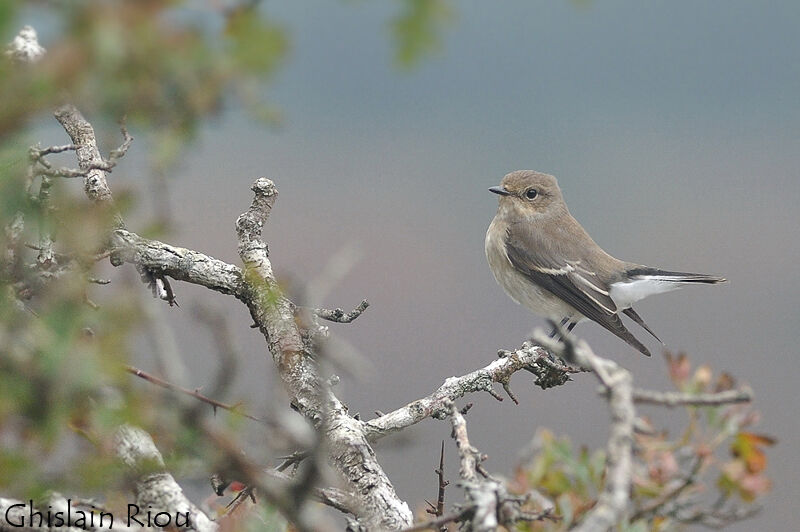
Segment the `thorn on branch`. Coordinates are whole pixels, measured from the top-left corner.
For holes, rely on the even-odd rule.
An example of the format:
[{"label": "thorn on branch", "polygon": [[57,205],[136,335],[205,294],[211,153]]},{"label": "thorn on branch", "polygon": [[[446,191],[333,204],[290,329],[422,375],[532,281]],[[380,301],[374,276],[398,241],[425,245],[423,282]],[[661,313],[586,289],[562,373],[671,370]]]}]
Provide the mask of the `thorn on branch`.
[{"label": "thorn on branch", "polygon": [[275,469],[280,472],[284,471],[290,467],[299,465],[303,460],[307,458],[311,454],[307,451],[295,451],[290,455],[279,458],[284,461]]},{"label": "thorn on branch", "polygon": [[415,532],[425,530],[436,530],[443,529],[444,525],[454,522],[461,522],[474,510],[470,507],[463,509],[417,525],[403,529],[402,532]]},{"label": "thorn on branch", "polygon": [[255,504],[256,502],[254,491],[254,488],[251,486],[245,486],[242,490],[238,492],[234,499],[230,501],[226,507],[225,515],[232,515],[245,501],[249,499]]},{"label": "thorn on branch", "polygon": [[494,399],[495,399],[500,402],[501,402],[505,401],[501,394],[492,388],[491,387],[486,390]]},{"label": "thorn on branch", "polygon": [[227,320],[223,314],[202,305],[194,305],[193,314],[195,318],[208,329],[215,344],[217,356],[219,360],[218,370],[211,388],[210,396],[224,397],[228,391],[236,374],[236,369],[238,365],[238,354]]},{"label": "thorn on branch", "polygon": [[517,405],[519,405],[519,401],[515,395],[510,388],[510,386],[508,382],[503,382],[502,385],[504,390],[512,401]]}]

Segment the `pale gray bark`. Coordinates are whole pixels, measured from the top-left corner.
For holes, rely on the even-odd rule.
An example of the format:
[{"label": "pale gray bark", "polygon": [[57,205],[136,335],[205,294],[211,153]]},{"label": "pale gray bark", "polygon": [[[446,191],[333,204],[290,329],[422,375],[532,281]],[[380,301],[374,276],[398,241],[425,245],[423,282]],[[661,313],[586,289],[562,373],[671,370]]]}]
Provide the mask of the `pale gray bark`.
[{"label": "pale gray bark", "polygon": [[292,401],[303,414],[324,431],[329,461],[341,474],[348,486],[349,493],[356,501],[355,514],[362,526],[372,529],[395,529],[407,527],[413,522],[413,516],[407,504],[398,497],[391,483],[378,462],[374,452],[367,440],[361,423],[350,416],[343,405],[327,387],[322,384],[311,346],[304,341],[295,319],[294,305],[281,294],[273,274],[267,246],[261,239],[261,232],[277,196],[277,190],[273,182],[265,178],[258,178],[252,188],[255,194],[251,207],[239,217],[236,224],[239,241],[239,252],[245,266],[246,291],[241,298],[247,303],[254,320],[266,337],[270,352]]},{"label": "pale gray bark", "polygon": [[[542,359],[548,357],[547,351],[541,347],[529,344],[513,352],[503,352],[503,356],[484,367],[463,376],[447,378],[438,389],[428,396],[414,401],[401,408],[363,423],[368,438],[373,441],[387,435],[404,429],[429,417],[444,419],[449,413],[449,403],[467,394],[481,391],[489,393],[497,399],[502,400],[498,393],[494,391],[493,384],[500,383],[510,395],[509,385],[511,376],[520,369],[533,368],[552,363],[549,359],[543,364]],[[568,371],[565,365],[562,370]]]}]

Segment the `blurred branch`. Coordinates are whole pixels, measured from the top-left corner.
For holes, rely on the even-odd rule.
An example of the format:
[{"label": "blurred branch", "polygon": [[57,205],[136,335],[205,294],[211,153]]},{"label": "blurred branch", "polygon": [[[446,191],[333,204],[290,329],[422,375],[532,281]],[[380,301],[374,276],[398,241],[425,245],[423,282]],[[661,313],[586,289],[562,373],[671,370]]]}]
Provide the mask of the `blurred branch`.
[{"label": "blurred branch", "polygon": [[668,407],[685,406],[719,406],[725,404],[743,403],[752,401],[753,397],[752,391],[748,389],[736,390],[730,390],[714,393],[703,393],[661,392],[639,389],[633,389],[633,400],[638,403],[660,405]]},{"label": "blurred branch", "polygon": [[694,460],[693,465],[683,479],[676,481],[673,486],[647,505],[637,510],[630,518],[630,522],[633,522],[644,517],[654,514],[668,503],[676,499],[688,488],[695,482],[697,476],[701,469],[704,461],[699,457]]},{"label": "blurred branch", "polygon": [[722,529],[730,524],[752,518],[761,511],[761,507],[744,508],[733,506],[729,508],[710,510],[695,510],[679,512],[675,515],[676,520],[684,524],[697,524],[709,528],[718,529]]},{"label": "blurred branch", "polygon": [[[318,487],[313,489],[312,495],[317,501],[340,511],[346,514],[356,515],[357,502],[353,496],[347,492],[336,488],[320,488]],[[267,475],[287,481],[291,481],[292,477],[278,470],[270,470]]]},{"label": "blurred branch", "polygon": [[19,32],[12,41],[6,48],[5,55],[20,63],[34,63],[42,58],[46,54],[46,49],[39,44],[37,34],[33,27],[26,25]]},{"label": "blurred branch", "polygon": [[212,310],[208,305],[198,304],[193,307],[193,314],[195,318],[207,327],[216,347],[219,363],[219,368],[209,394],[215,396],[222,397],[226,395],[235,377],[238,364],[238,355],[228,321],[223,313]]},{"label": "blurred branch", "polygon": [[255,488],[255,492],[275,506],[301,532],[314,532],[328,529],[322,515],[313,507],[307,504],[306,494],[311,495],[315,493],[322,499],[331,501],[343,507],[347,506],[347,497],[337,490],[328,490],[324,495],[314,486],[292,478],[276,471],[265,471],[263,467],[251,461],[227,435],[213,427],[204,421],[201,426],[207,439],[222,452],[225,463],[223,467],[227,474],[244,482],[248,489]]},{"label": "blurred branch", "polygon": [[[110,169],[109,164],[101,155],[98,147],[93,127],[73,105],[67,104],[58,108],[55,112],[55,116],[77,147],[76,152],[80,169],[87,172],[84,181],[84,189],[88,198],[95,203],[107,206],[114,213],[114,229],[124,229],[125,225],[121,216],[114,205],[111,191],[107,184],[106,171]],[[125,140],[120,150],[123,155],[132,140],[123,127]]]},{"label": "blurred branch", "polygon": [[239,405],[230,405],[213,399],[202,394],[195,390],[191,390],[181,387],[159,378],[132,366],[126,366],[126,371],[131,374],[158,386],[189,396],[212,406],[216,412],[217,407],[234,413],[263,424],[268,424],[265,420],[260,419],[242,410]]},{"label": "blurred branch", "polygon": [[208,516],[187,499],[172,475],[165,471],[163,459],[150,436],[144,431],[130,425],[123,425],[116,431],[115,444],[118,459],[137,475],[135,486],[137,506],[142,509],[146,508],[153,513],[166,512],[177,518],[179,514],[187,516],[189,528],[198,532],[214,531],[218,530],[218,525],[209,519]]}]

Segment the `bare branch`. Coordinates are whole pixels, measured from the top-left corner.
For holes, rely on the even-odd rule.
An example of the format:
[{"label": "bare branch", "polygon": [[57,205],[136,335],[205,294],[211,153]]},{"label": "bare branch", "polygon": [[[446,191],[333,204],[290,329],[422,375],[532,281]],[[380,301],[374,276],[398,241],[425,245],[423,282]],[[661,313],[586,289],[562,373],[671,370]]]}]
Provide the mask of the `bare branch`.
[{"label": "bare branch", "polygon": [[[312,495],[319,502],[336,509],[346,514],[356,515],[358,503],[355,497],[343,490],[336,488],[314,488]],[[292,477],[278,470],[272,470],[267,472],[268,475],[288,482],[292,480]]]},{"label": "bare branch", "polygon": [[[201,426],[206,436],[216,448],[223,452],[226,463],[224,469],[245,484],[250,489],[255,488],[256,492],[273,504],[300,532],[307,532],[320,531],[326,529],[319,513],[309,506],[305,499],[296,497],[298,486],[289,476],[273,471],[267,472],[258,464],[253,463],[238,447],[232,440],[220,431],[215,429],[208,422],[203,422]],[[303,489],[313,489],[309,486],[302,486]]]},{"label": "bare branch", "polygon": [[724,528],[732,523],[749,519],[760,513],[761,507],[755,507],[745,508],[732,506],[728,508],[712,510],[695,510],[687,512],[680,512],[674,517],[680,522],[686,524],[698,524],[709,528],[718,529]]},{"label": "bare branch", "polygon": [[[549,355],[543,347],[527,344],[513,352],[502,352],[503,356],[483,368],[460,377],[450,377],[434,392],[430,395],[412,402],[401,408],[368,421],[364,422],[364,429],[371,442],[382,437],[417,423],[429,417],[441,419],[448,415],[449,403],[469,393],[493,391],[492,384],[496,382],[508,387],[512,375],[522,369],[550,367]],[[563,365],[562,374],[567,375],[568,368]]]},{"label": "bare branch", "polygon": [[107,164],[100,154],[93,127],[73,105],[66,104],[56,110],[55,117],[64,128],[74,144],[78,147],[76,151],[79,163],[80,169],[87,172],[84,181],[84,190],[89,199],[98,204],[107,205],[114,214],[114,229],[124,229],[125,225],[121,216],[114,205],[111,191],[107,184],[106,175],[104,168]]},{"label": "bare branch", "polygon": [[132,366],[125,366],[127,372],[151,383],[156,385],[194,398],[210,405],[215,409],[220,408],[264,424],[268,424],[268,422],[258,418],[242,410],[239,405],[230,405],[216,400],[206,396],[198,392],[181,387],[159,378]]},{"label": "bare branch", "polygon": [[143,238],[136,234],[119,228],[112,233],[112,243],[114,247],[114,253],[121,261],[135,264],[178,280],[196,284],[220,292],[242,298],[244,290],[242,270],[238,267],[224,262],[199,252]]},{"label": "bare branch", "polygon": [[686,406],[717,406],[728,404],[749,402],[753,400],[753,395],[752,391],[748,389],[736,390],[730,390],[714,393],[705,393],[697,394],[678,392],[661,392],[639,389],[633,389],[633,400],[638,403],[662,405],[667,407]]},{"label": "bare branch", "polygon": [[475,532],[487,532],[496,530],[501,526],[512,530],[514,524],[520,521],[531,521],[550,518],[550,509],[540,513],[525,512],[522,508],[530,498],[510,495],[504,482],[492,477],[482,468],[481,463],[484,457],[480,453],[469,441],[463,411],[459,411],[453,402],[449,402],[448,407],[451,418],[452,436],[455,440],[459,451],[461,485],[465,490],[467,502],[453,513],[415,527],[410,530],[419,530],[439,527],[448,522],[461,521],[463,530]]},{"label": "bare branch", "polygon": [[658,497],[647,505],[637,510],[630,518],[630,522],[633,522],[644,517],[654,514],[668,503],[675,500],[678,496],[694,483],[698,474],[702,468],[703,460],[696,457],[692,466],[689,472],[685,477],[674,482],[672,487],[666,490]]},{"label": "bare branch", "polygon": [[343,309],[337,308],[332,310],[320,308],[312,310],[319,317],[326,320],[338,323],[350,323],[360,316],[369,306],[369,302],[365,299],[349,313],[345,313]]},{"label": "bare branch", "polygon": [[104,170],[110,171],[116,164],[117,160],[125,156],[134,139],[129,133],[127,129],[124,116],[120,123],[120,130],[123,137],[123,142],[119,147],[111,151],[106,161],[107,166]]},{"label": "bare branch", "polygon": [[193,307],[193,313],[197,320],[206,326],[216,346],[219,366],[210,394],[215,396],[222,397],[226,394],[235,377],[239,357],[228,321],[223,313],[212,310],[209,306],[198,304]]},{"label": "bare branch", "polygon": [[137,474],[136,490],[137,504],[140,508],[152,509],[153,514],[164,511],[174,516],[185,516],[189,524],[188,529],[202,532],[218,530],[218,526],[185,497],[182,490],[171,475],[165,471],[163,458],[150,437],[144,430],[128,425],[123,425],[116,431],[115,442],[117,455],[123,463]]},{"label": "bare branch", "polygon": [[53,225],[51,217],[50,195],[51,181],[47,178],[43,178],[41,182],[38,197],[38,203],[41,213],[39,224],[39,252],[37,258],[38,266],[42,269],[48,269],[55,264],[55,259],[54,244],[51,230]]},{"label": "bare branch", "polygon": [[452,522],[458,522],[464,520],[469,515],[471,508],[467,508],[459,511],[450,513],[405,529],[401,532],[413,532],[425,530],[439,530],[445,525]]},{"label": "bare branch", "polygon": [[[78,146],[74,144],[66,144],[68,145],[52,146],[45,148],[31,147],[29,151],[29,155],[31,159],[38,160],[49,154],[62,153],[66,151],[73,151],[78,149]],[[49,167],[49,163],[44,162],[44,165]]]},{"label": "bare branch", "polygon": [[245,265],[244,280],[246,287],[240,298],[247,303],[254,320],[266,337],[271,354],[293,403],[304,416],[323,429],[329,461],[342,475],[349,485],[349,491],[358,498],[357,517],[364,527],[397,529],[410,525],[413,517],[408,505],[398,498],[391,483],[378,462],[365,436],[361,423],[347,414],[346,408],[322,383],[309,345],[304,342],[295,320],[294,305],[282,295],[273,274],[266,243],[261,240],[261,232],[277,196],[275,185],[267,178],[258,178],[252,188],[255,194],[251,207],[237,219],[236,225],[239,243],[239,253]]},{"label": "bare branch", "polygon": [[438,517],[442,517],[444,514],[445,498],[445,491],[450,482],[445,480],[444,474],[445,443],[443,439],[441,447],[439,466],[435,471],[438,478],[438,491],[437,502],[435,506],[429,503],[428,503],[431,507],[427,511]]},{"label": "bare branch", "polygon": [[458,448],[460,460],[460,468],[459,472],[462,479],[468,481],[477,481],[477,465],[480,461],[480,454],[478,450],[470,444],[467,432],[465,419],[462,413],[458,411],[454,403],[450,402],[452,432],[452,436],[456,442]]}]

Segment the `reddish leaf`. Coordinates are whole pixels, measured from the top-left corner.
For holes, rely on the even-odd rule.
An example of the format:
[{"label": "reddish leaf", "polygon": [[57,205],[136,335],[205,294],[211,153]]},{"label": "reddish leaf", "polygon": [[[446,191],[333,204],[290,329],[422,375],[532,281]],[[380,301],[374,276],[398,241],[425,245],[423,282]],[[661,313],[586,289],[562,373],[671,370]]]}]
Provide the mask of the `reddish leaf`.
[{"label": "reddish leaf", "polygon": [[668,351],[664,353],[667,362],[670,378],[675,385],[680,388],[688,378],[691,366],[689,361],[685,353],[681,353],[675,356]]},{"label": "reddish leaf", "polygon": [[761,448],[764,446],[770,446],[774,444],[775,440],[769,436],[746,432],[739,432],[731,446],[732,455],[743,461],[750,473],[759,473],[765,469],[767,460],[764,452]]}]

